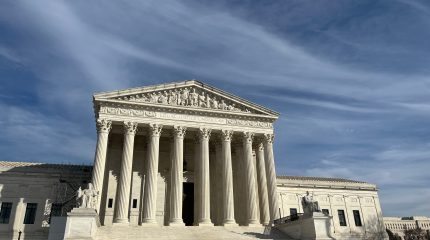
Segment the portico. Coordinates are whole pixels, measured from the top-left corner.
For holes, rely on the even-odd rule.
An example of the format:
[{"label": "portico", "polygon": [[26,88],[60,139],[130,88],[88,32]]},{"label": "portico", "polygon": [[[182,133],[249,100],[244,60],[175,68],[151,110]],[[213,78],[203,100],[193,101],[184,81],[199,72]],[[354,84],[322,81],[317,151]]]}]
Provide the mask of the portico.
[{"label": "portico", "polygon": [[[193,211],[193,225],[201,226],[225,225],[254,225],[265,224],[277,217],[278,207],[277,201],[275,168],[272,143],[274,139],[273,124],[278,117],[278,113],[197,81],[193,80],[168,84],[94,94],[94,105],[98,134],[92,179],[93,187],[100,192],[97,210],[104,225],[123,224],[185,226],[183,211]],[[188,196],[184,195],[184,183],[193,183],[193,210],[183,204]]]}]

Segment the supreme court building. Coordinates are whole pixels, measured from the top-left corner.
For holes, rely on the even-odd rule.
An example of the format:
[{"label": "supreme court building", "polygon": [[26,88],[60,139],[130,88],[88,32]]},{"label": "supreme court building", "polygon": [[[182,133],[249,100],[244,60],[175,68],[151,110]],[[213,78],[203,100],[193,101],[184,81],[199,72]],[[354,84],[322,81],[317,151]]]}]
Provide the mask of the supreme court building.
[{"label": "supreme court building", "polygon": [[[302,199],[310,191],[317,201],[323,213],[331,218],[329,230],[336,239],[381,239],[385,230],[377,187],[373,184],[347,179],[295,176],[276,176],[273,149],[274,134],[273,123],[278,119],[278,113],[197,81],[187,81],[94,94],[93,99],[97,132],[94,165],[90,166],[0,161],[0,239],[26,239],[37,240],[78,239],[66,237],[72,232],[79,233],[90,229],[92,239],[169,239],[173,236],[177,239],[239,239],[260,238],[275,219],[303,214]],[[90,209],[76,208],[76,193],[79,188],[86,189],[90,182],[99,193]],[[77,217],[78,225],[71,224],[74,210],[91,210],[96,216],[97,230],[93,233],[94,222],[85,222],[84,218]],[[180,226],[210,226],[205,228]],[[298,225],[296,220],[290,225]],[[71,230],[70,226],[78,226]]]},{"label": "supreme court building", "polygon": [[274,131],[273,124],[278,117],[278,113],[197,81],[186,81],[118,91],[98,93],[94,95],[94,107],[98,134],[92,180],[95,189],[101,191],[97,207],[102,225],[128,224],[186,225],[241,225],[245,226],[267,224],[277,217],[278,209],[275,168],[273,150]]}]

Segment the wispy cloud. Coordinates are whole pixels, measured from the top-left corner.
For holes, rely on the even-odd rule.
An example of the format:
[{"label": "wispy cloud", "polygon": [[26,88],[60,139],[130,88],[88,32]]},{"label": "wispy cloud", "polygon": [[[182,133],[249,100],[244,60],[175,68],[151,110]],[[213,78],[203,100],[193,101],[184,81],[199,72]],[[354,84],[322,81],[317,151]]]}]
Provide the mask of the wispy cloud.
[{"label": "wispy cloud", "polygon": [[[324,176],[341,176],[370,181],[381,185],[383,204],[387,204],[386,212],[399,213],[390,197],[397,191],[408,192],[402,181],[412,186],[430,182],[422,170],[430,167],[426,158],[429,140],[430,73],[427,69],[430,62],[427,31],[429,25],[427,4],[416,1],[402,1],[389,4],[371,1],[353,3],[335,2],[274,2],[243,6],[229,2],[127,1],[92,2],[84,1],[22,1],[6,3],[0,10],[0,28],[2,35],[0,42],[0,60],[21,65],[20,69],[6,64],[0,70],[0,77],[8,82],[0,87],[1,135],[0,156],[15,160],[29,160],[26,155],[38,160],[66,161],[70,158],[91,162],[93,157],[94,131],[92,116],[91,94],[96,91],[112,90],[175,80],[197,78],[234,93],[242,94],[259,103],[275,109],[283,114],[276,127],[278,133],[276,145],[277,166],[280,173],[308,174]],[[15,86],[14,80],[34,88],[28,101],[17,101],[24,86]],[[421,205],[415,210],[430,214],[430,208]],[[7,148],[20,149],[13,154]],[[403,210],[404,214],[420,214]]]}]

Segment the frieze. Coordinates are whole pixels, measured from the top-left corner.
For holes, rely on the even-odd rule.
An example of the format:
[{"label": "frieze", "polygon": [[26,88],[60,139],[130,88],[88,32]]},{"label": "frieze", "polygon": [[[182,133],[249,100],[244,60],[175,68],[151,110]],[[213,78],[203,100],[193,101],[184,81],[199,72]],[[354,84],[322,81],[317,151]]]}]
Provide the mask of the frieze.
[{"label": "frieze", "polygon": [[236,119],[222,118],[203,116],[199,116],[182,114],[161,112],[144,110],[137,109],[125,108],[106,106],[101,106],[98,114],[103,114],[117,116],[138,117],[151,118],[155,118],[171,120],[180,120],[189,121],[210,123],[226,125],[231,125],[252,127],[271,128],[273,127],[272,123],[266,122],[246,120]]},{"label": "frieze", "polygon": [[230,111],[235,112],[256,113],[256,112],[231,100],[227,99],[223,97],[196,87],[185,87],[183,88],[179,88],[168,90],[164,90],[142,93],[129,95],[115,98],[115,100],[120,100],[134,102],[144,102],[156,104],[171,105],[192,107],[199,108],[207,108],[217,110]]}]

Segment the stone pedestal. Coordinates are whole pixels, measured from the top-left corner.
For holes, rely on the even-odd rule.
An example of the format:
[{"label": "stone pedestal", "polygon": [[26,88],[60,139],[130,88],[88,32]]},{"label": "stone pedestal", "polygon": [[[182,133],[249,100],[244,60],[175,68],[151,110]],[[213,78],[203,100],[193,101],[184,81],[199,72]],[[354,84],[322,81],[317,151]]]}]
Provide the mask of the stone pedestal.
[{"label": "stone pedestal", "polygon": [[75,208],[67,214],[67,217],[54,217],[53,216],[48,239],[51,240],[64,239],[68,240],[77,239],[94,239],[97,229],[100,225],[99,219],[95,209],[89,208]]},{"label": "stone pedestal", "polygon": [[289,237],[293,239],[312,240],[319,240],[336,239],[332,235],[331,217],[323,214],[319,212],[314,212],[311,216],[301,217],[295,221],[291,221],[281,224],[280,224],[275,227],[283,232]]}]

